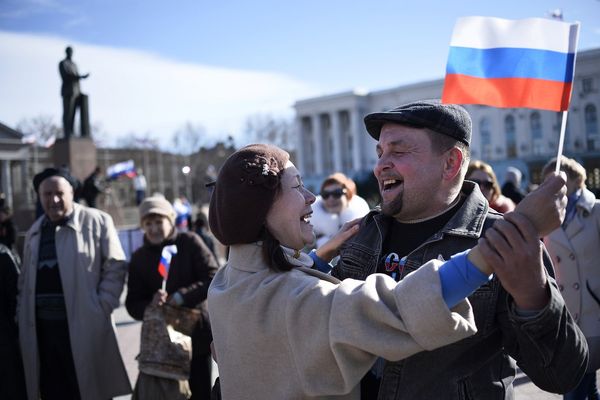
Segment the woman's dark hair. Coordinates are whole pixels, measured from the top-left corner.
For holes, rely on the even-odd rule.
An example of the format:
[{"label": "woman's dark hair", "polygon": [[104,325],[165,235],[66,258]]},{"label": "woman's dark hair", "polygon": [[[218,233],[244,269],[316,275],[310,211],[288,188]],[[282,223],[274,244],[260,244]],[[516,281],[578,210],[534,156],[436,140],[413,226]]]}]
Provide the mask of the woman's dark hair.
[{"label": "woman's dark hair", "polygon": [[294,268],[294,265],[289,262],[286,257],[279,241],[264,227],[263,242],[263,256],[268,266],[272,271],[279,272],[284,272],[289,271]]},{"label": "woman's dark hair", "polygon": [[[289,271],[295,267],[294,265],[289,262],[285,255],[280,243],[266,227],[266,221],[262,229],[261,236],[263,243],[262,249],[263,253],[263,257],[270,270],[277,272],[284,272]],[[281,193],[281,177],[285,170],[281,170],[278,174],[279,178],[274,199],[274,203]]]}]

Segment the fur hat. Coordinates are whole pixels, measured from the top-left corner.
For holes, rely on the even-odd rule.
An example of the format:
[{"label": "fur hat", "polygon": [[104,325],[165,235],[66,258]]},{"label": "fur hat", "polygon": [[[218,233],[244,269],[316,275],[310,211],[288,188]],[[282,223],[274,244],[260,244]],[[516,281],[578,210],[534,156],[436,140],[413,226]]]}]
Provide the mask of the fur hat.
[{"label": "fur hat", "polygon": [[222,244],[227,245],[250,243],[261,240],[267,214],[273,203],[279,189],[281,176],[289,159],[289,154],[276,146],[264,144],[253,144],[242,148],[231,155],[222,166],[216,181],[209,208],[209,223],[212,233]]},{"label": "fur hat", "polygon": [[166,217],[174,227],[175,223],[176,213],[173,207],[170,202],[163,197],[159,196],[146,197],[139,206],[140,222],[147,216],[153,214],[160,215]]},{"label": "fur hat", "polygon": [[382,126],[386,123],[393,123],[410,126],[418,128],[427,128],[435,132],[440,133],[453,138],[464,143],[468,146],[470,145],[472,126],[472,121],[467,111],[461,106],[453,104],[443,104],[436,100],[422,100],[403,105],[388,111],[368,114],[364,119],[365,126],[370,135],[376,140],[379,140],[380,133]]}]

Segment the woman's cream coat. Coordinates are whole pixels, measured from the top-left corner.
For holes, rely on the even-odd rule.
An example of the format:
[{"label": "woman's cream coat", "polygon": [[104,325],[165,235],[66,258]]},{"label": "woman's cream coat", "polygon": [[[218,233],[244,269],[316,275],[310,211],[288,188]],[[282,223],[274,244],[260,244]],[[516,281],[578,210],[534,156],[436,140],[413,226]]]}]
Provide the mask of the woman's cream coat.
[{"label": "woman's cream coat", "polygon": [[359,399],[359,380],[371,367],[378,356],[391,360],[402,359],[420,351],[429,350],[457,341],[475,333],[476,329],[470,305],[466,300],[449,311],[442,297],[438,272],[439,260],[431,261],[399,283],[382,274],[371,275],[366,281],[346,280],[340,283],[336,278],[305,268],[313,262],[304,254],[297,260],[291,259],[300,267],[288,272],[276,273],[269,270],[262,259],[259,244],[231,246],[228,264],[217,273],[209,289],[208,304],[221,383],[222,399]]},{"label": "woman's cream coat", "polygon": [[583,332],[588,342],[590,357],[588,370],[592,371],[600,368],[600,203],[589,190],[584,189],[581,196],[576,205],[576,214],[565,229],[559,228],[544,238],[544,243],[550,254],[556,270],[557,282],[569,311]]},{"label": "woman's cream coat", "polygon": [[[81,398],[90,400],[111,398],[131,392],[131,386],[119,350],[111,313],[119,304],[119,297],[122,292],[127,268],[125,256],[112,220],[109,215],[101,211],[74,204],[73,215],[65,225],[57,228],[55,240],[56,250],[67,313],[71,345]],[[39,399],[39,367],[36,330],[35,297],[37,262],[42,221],[46,217],[41,217],[35,222],[27,233],[24,250],[24,260],[19,283],[18,314],[19,332],[29,400]]]}]

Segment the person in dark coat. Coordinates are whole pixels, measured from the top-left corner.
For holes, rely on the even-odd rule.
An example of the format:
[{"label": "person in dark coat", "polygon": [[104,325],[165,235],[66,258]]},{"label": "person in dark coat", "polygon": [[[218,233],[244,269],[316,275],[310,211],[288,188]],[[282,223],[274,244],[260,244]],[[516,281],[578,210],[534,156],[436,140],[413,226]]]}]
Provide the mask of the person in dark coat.
[{"label": "person in dark coat", "polygon": [[12,214],[10,208],[7,206],[2,206],[0,209],[0,243],[3,244],[12,250],[16,239],[16,230],[12,220]]},{"label": "person in dark coat", "polygon": [[0,244],[0,399],[15,399],[15,400],[26,399],[24,378],[21,357],[19,349],[17,325],[15,320],[18,276],[20,272],[18,262],[16,258],[9,248],[3,244]]},{"label": "person in dark coat", "polygon": [[195,233],[199,235],[215,257],[218,263],[219,261],[212,234],[208,231],[208,221],[206,216],[203,212],[199,212],[194,223],[194,227]]},{"label": "person in dark coat", "polygon": [[[155,196],[144,199],[139,208],[142,229],[144,233],[144,244],[132,256],[129,268],[128,291],[125,304],[130,315],[137,320],[142,320],[147,306],[168,303],[186,307],[200,309],[203,315],[202,322],[197,325],[192,335],[192,357],[189,383],[193,399],[210,399],[211,383],[211,367],[210,344],[212,340],[206,307],[207,290],[218,268],[216,259],[200,237],[192,232],[178,232],[175,228],[175,211],[170,203],[162,197]],[[163,279],[158,268],[164,247],[174,245],[177,249],[171,260],[165,290],[161,289]]]},{"label": "person in dark coat", "polygon": [[89,207],[97,208],[96,204],[96,200],[99,194],[104,192],[104,186],[101,181],[101,171],[100,167],[96,167],[92,173],[84,181],[81,195]]},{"label": "person in dark coat", "polygon": [[508,167],[506,171],[505,178],[505,182],[501,189],[502,194],[512,200],[517,205],[526,195],[524,191],[520,188],[521,184],[522,174],[520,170],[514,167]]}]

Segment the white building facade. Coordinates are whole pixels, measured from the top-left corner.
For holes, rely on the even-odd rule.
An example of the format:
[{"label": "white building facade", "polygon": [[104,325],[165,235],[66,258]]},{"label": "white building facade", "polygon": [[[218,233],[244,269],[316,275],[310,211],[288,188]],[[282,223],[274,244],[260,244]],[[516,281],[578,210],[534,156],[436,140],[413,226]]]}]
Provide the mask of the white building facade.
[{"label": "white building facade", "polygon": [[[375,142],[364,129],[363,117],[368,113],[388,110],[411,101],[440,98],[443,86],[442,79],[368,93],[348,92],[301,100],[294,105],[296,112],[295,124],[297,135],[297,164],[306,184],[314,190],[319,190],[321,179],[334,172],[340,171],[351,177],[364,176],[376,163]],[[541,167],[557,153],[562,113],[529,109],[505,109],[474,105],[465,105],[473,121],[473,132],[471,144],[471,158],[485,161],[492,164],[502,185],[506,167],[510,165],[517,167],[523,172],[525,181],[539,184]],[[600,127],[598,121],[600,110],[600,48],[578,52],[563,154],[576,159],[584,165],[588,172],[588,186],[596,192],[600,191]]]}]

